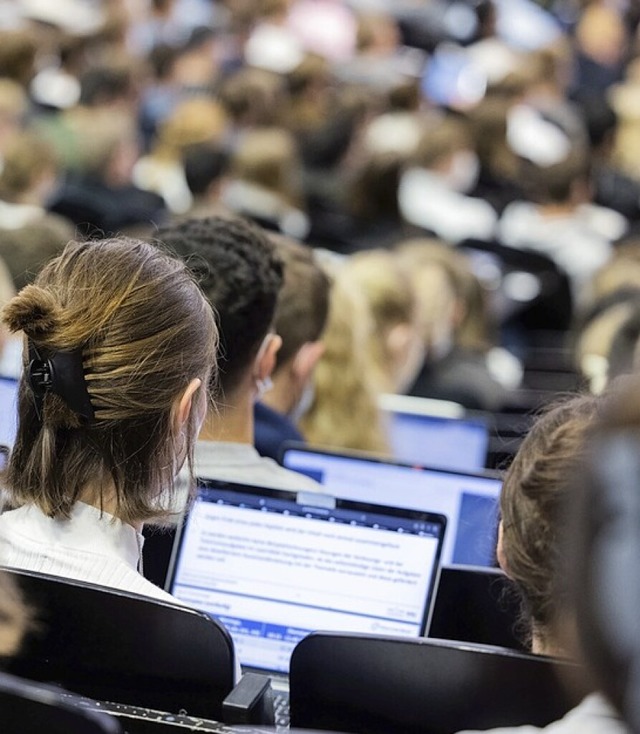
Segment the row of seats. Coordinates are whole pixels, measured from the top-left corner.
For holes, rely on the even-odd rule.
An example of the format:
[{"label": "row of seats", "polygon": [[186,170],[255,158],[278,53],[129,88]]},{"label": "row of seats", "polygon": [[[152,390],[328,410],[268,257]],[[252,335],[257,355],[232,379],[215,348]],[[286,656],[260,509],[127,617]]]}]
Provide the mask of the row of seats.
[{"label": "row of seats", "polygon": [[[112,713],[126,721],[125,732],[151,731],[150,726],[196,727],[196,719],[215,722],[197,730],[227,731],[230,724],[267,725],[272,723],[271,692],[266,677],[246,674],[234,689],[234,652],[227,630],[206,614],[181,606],[31,572],[10,570],[31,605],[40,613],[19,654],[7,665],[9,675],[57,685],[89,698],[109,703]],[[291,663],[291,726],[349,732],[453,732],[471,726],[493,726],[523,723],[547,724],[570,709],[580,697],[565,693],[555,678],[558,669],[571,676],[573,666],[506,649],[423,638],[416,640],[374,636],[314,633],[295,648]],[[436,604],[430,632],[448,634],[475,642],[511,642],[499,633],[512,626],[514,610],[505,608],[504,578],[491,571],[444,569],[440,596],[455,594],[455,603],[475,610],[473,614],[452,614],[445,603]],[[61,699],[51,691],[31,695],[15,678],[0,680],[0,710],[17,711],[11,699],[20,698],[23,706],[57,706]],[[90,716],[76,732],[114,731],[118,729],[90,729],[98,721]],[[71,696],[61,704],[61,721],[70,716],[68,704],[79,705]],[[468,630],[450,628],[453,620],[468,619]],[[84,702],[80,708],[100,712],[107,707]],[[55,731],[47,729],[8,728],[8,732]],[[141,707],[169,714],[141,713]],[[175,718],[182,712],[189,715],[182,723]]]}]

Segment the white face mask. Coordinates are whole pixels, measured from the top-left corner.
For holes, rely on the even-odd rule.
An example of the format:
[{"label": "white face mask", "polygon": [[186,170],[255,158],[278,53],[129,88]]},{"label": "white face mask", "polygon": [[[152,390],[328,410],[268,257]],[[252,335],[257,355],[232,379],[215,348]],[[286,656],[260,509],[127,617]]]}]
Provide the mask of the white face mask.
[{"label": "white face mask", "polygon": [[448,171],[445,176],[450,187],[454,190],[460,193],[467,193],[473,189],[477,183],[480,170],[480,164],[477,156],[472,150],[461,150],[453,154]]},{"label": "white face mask", "polygon": [[257,393],[255,399],[256,402],[260,401],[266,392],[270,391],[273,387],[272,378],[268,377],[264,379],[256,379],[256,383]]},{"label": "white face mask", "polygon": [[313,381],[309,380],[307,384],[303,389],[302,393],[298,401],[289,412],[288,416],[293,423],[297,424],[301,419],[310,409],[315,399],[315,387]]}]

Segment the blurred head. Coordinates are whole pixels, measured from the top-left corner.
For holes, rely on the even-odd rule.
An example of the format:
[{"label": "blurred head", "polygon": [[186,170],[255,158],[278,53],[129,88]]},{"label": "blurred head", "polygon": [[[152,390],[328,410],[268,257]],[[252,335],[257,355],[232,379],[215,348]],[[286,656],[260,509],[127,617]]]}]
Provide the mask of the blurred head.
[{"label": "blurred head", "polygon": [[445,179],[454,190],[464,192],[469,191],[475,183],[478,175],[478,159],[474,147],[473,140],[466,123],[456,118],[448,117],[437,121],[427,127],[421,138],[416,151],[411,160],[410,164],[438,173]]},{"label": "blurred head", "polygon": [[282,338],[283,342],[277,358],[276,371],[296,356],[305,344],[317,342],[321,339],[327,320],[329,305],[330,280],[324,271],[314,259],[313,249],[294,240],[277,235],[269,235],[284,266],[284,282],[278,298],[274,322],[274,329]]},{"label": "blurred head", "polygon": [[333,446],[339,449],[356,449],[381,452],[387,451],[381,414],[377,404],[377,392],[367,356],[367,345],[373,330],[372,318],[365,299],[341,266],[329,270],[333,281],[331,290],[328,320],[323,336],[324,351],[315,370],[313,379],[314,399],[310,408],[301,419],[299,426],[308,441],[317,445]]},{"label": "blurred head", "polygon": [[[174,478],[186,457],[191,462],[193,444],[206,408],[206,390],[200,384],[207,383],[215,366],[217,332],[210,308],[183,263],[149,244],[124,238],[94,242],[72,242],[40,272],[34,284],[24,288],[3,310],[4,323],[14,332],[23,331],[26,338],[25,361],[52,362],[57,381],[39,400],[23,375],[19,391],[19,426],[6,477],[13,505],[34,504],[48,516],[66,518],[79,499],[112,508],[113,514],[132,525],[163,514],[160,495],[171,505]],[[25,363],[27,376],[33,370]]]},{"label": "blurred head", "polygon": [[182,151],[191,145],[206,143],[220,143],[226,129],[226,115],[221,105],[212,99],[204,97],[195,97],[186,100],[177,106],[170,115],[160,125],[154,153],[172,160],[179,160]]},{"label": "blurred head", "polygon": [[35,73],[35,63],[38,51],[38,39],[36,34],[28,30],[1,30],[0,35],[0,77],[11,79],[25,88],[29,85]]},{"label": "blurred head", "polygon": [[379,250],[358,253],[352,256],[345,265],[345,270],[354,285],[363,295],[372,315],[373,331],[368,343],[366,352],[372,370],[376,375],[379,392],[402,392],[411,385],[422,364],[424,357],[423,331],[416,297],[412,283],[396,255],[387,251]]},{"label": "blurred head", "polygon": [[280,128],[266,128],[250,131],[243,135],[231,159],[231,173],[240,180],[253,184],[281,196],[290,203],[296,202],[300,195],[298,183],[299,182],[300,166],[295,141],[289,133]]},{"label": "blurred head", "polygon": [[228,77],[222,84],[220,92],[220,98],[222,104],[233,121],[236,127],[259,127],[276,125],[281,118],[287,100],[283,80],[277,74],[265,70],[247,67],[243,67]]},{"label": "blurred head", "polygon": [[565,510],[573,477],[585,458],[587,436],[596,421],[600,407],[598,397],[580,396],[555,405],[539,418],[525,438],[505,477],[500,501],[501,519],[497,555],[501,567],[515,583],[521,596],[523,619],[531,639],[533,652],[557,654],[563,650],[557,629],[561,614],[567,610],[564,595],[566,584],[556,578],[562,569],[563,539]]},{"label": "blurred head", "polygon": [[253,376],[253,383],[267,379],[272,371],[280,341],[271,334],[278,295],[282,284],[283,273],[282,264],[272,243],[262,229],[241,218],[214,216],[201,219],[191,219],[160,229],[157,236],[177,254],[187,261],[217,316],[220,333],[220,349],[218,359],[220,387],[225,398],[229,398],[245,383],[247,376]]},{"label": "blurred head", "polygon": [[416,238],[399,243],[397,250],[405,271],[410,274],[418,300],[424,337],[429,351],[429,358],[441,357],[454,345],[480,352],[487,348],[489,341],[489,327],[485,293],[468,260],[462,253],[436,239]]},{"label": "blurred head", "polygon": [[590,438],[586,460],[572,482],[572,502],[567,519],[566,567],[570,580],[571,602],[575,605],[579,649],[591,672],[595,673],[594,686],[603,691],[621,713],[633,732],[640,726],[640,703],[637,673],[640,656],[640,639],[637,622],[637,602],[640,585],[638,562],[640,558],[640,399],[640,383],[635,376],[619,380],[609,394],[600,418]]},{"label": "blurred head", "polygon": [[57,170],[57,160],[52,146],[36,134],[24,132],[13,136],[8,140],[4,152],[2,169],[0,171],[0,195],[8,201],[17,202],[28,196],[31,204],[44,205],[49,198],[55,187]]},{"label": "blurred head", "polygon": [[274,330],[282,338],[282,346],[278,354],[273,376],[276,390],[265,398],[265,402],[297,419],[308,406],[309,386],[316,365],[324,350],[322,338],[328,316],[330,285],[329,278],[316,261],[312,249],[293,240],[277,235],[269,235],[284,266],[284,282],[278,298],[274,322]]}]

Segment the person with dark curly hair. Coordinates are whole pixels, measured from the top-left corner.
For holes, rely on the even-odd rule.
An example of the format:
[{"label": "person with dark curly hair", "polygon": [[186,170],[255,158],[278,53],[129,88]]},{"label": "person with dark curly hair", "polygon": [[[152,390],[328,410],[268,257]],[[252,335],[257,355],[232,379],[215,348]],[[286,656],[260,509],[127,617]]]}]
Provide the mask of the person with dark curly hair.
[{"label": "person with dark curly hair", "polygon": [[254,404],[271,385],[271,376],[282,341],[272,328],[278,296],[283,282],[283,265],[272,242],[262,229],[246,220],[234,217],[214,216],[201,219],[191,219],[160,229],[157,236],[178,255],[186,260],[197,278],[217,317],[220,335],[217,382],[211,384],[216,407],[208,413],[195,450],[195,467],[197,476],[286,489],[318,490],[321,486],[305,476],[280,467],[273,459],[260,456],[254,446]]}]

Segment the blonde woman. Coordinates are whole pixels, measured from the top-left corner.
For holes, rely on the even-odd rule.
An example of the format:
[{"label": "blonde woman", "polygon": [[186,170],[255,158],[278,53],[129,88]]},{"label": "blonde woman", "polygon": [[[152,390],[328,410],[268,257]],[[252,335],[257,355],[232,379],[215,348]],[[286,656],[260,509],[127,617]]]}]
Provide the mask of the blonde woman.
[{"label": "blonde woman", "polygon": [[307,441],[313,444],[329,446],[339,449],[354,449],[378,452],[388,452],[381,415],[377,405],[377,393],[367,354],[367,346],[373,332],[373,324],[365,299],[356,288],[347,270],[338,267],[334,274],[334,280],[331,292],[328,320],[323,336],[324,352],[316,367],[314,375],[314,398],[310,408],[302,418],[300,427]]}]

